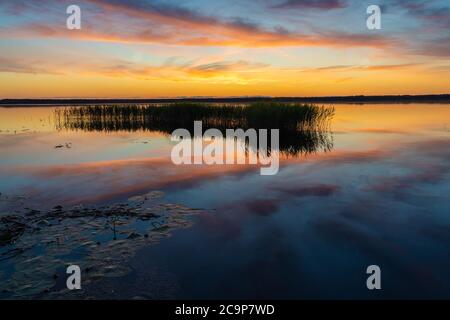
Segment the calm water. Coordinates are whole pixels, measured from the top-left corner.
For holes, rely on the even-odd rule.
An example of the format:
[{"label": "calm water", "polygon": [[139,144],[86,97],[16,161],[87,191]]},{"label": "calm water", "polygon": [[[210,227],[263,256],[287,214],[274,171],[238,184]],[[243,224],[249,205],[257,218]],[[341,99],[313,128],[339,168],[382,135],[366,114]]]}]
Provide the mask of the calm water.
[{"label": "calm water", "polygon": [[[170,151],[174,144],[166,135],[156,132],[95,132],[56,130],[53,107],[19,108],[0,108],[0,216],[11,231],[0,241],[0,298],[66,298],[75,297],[114,298],[450,298],[450,105],[337,105],[331,129],[332,148],[308,154],[282,158],[277,176],[259,176],[259,166],[174,166],[170,160]],[[71,263],[79,264],[83,271],[83,291],[75,293],[65,290],[65,267]],[[382,272],[382,290],[375,292],[366,290],[366,267],[373,264],[380,265]],[[113,217],[100,212],[121,207],[130,208]]]}]

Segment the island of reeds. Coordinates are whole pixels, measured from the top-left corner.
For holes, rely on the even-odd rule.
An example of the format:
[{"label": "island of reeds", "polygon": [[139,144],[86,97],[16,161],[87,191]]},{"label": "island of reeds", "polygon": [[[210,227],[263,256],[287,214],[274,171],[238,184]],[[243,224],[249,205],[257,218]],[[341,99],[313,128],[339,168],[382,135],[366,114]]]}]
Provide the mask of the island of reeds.
[{"label": "island of reeds", "polygon": [[320,149],[327,150],[332,149],[332,138],[328,128],[334,113],[334,108],[309,104],[270,102],[257,102],[246,105],[225,104],[221,105],[183,102],[179,103],[143,105],[97,105],[68,107],[55,109],[55,122],[57,130],[65,130],[102,131],[108,132],[119,131],[155,131],[170,134],[178,128],[184,128],[194,134],[193,125],[195,121],[202,121],[203,129],[215,128],[224,133],[226,129],[280,129],[280,151],[291,155],[314,152]]}]

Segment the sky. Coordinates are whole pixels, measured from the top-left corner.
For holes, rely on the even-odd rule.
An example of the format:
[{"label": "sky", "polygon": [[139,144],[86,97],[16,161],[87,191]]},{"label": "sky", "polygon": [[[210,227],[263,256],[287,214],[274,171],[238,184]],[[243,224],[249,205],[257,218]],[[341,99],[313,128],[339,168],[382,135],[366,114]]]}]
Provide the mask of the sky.
[{"label": "sky", "polygon": [[[446,0],[322,0],[100,0],[0,0],[0,98],[69,98],[74,97],[139,98],[205,96],[318,96],[341,95],[425,94],[450,93],[450,1]],[[66,7],[75,4],[81,8],[81,30],[68,30]],[[378,5],[381,9],[381,30],[369,30],[365,24],[369,15],[366,11],[369,5]]]}]

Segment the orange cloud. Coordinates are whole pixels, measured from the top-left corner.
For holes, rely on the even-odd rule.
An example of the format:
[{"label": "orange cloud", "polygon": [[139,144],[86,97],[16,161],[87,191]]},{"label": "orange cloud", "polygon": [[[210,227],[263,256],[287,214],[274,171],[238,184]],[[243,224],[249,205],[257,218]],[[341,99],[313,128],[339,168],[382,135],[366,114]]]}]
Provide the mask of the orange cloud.
[{"label": "orange cloud", "polygon": [[182,32],[174,29],[183,29],[183,26],[177,23],[164,26],[171,28],[170,32],[166,31],[157,32],[143,29],[130,33],[86,27],[80,31],[74,31],[38,23],[32,23],[21,27],[7,28],[0,32],[0,36],[4,38],[15,38],[40,37],[70,39],[100,42],[133,43],[142,43],[191,46],[228,46],[252,48],[265,47],[299,47],[303,46],[344,47],[388,47],[394,45],[398,41],[377,35],[367,35],[333,32],[317,35],[312,35],[261,30],[257,28],[253,29],[243,29],[230,25],[213,25],[206,28],[201,24],[192,26]]},{"label": "orange cloud", "polygon": [[335,31],[323,32],[317,32],[310,34],[291,31],[279,26],[269,28],[250,22],[246,19],[236,18],[226,20],[211,16],[207,16],[179,7],[167,4],[148,3],[144,6],[135,1],[123,2],[100,0],[86,0],[90,5],[94,5],[104,12],[100,15],[95,15],[95,19],[84,18],[82,30],[76,31],[68,30],[59,25],[48,24],[41,22],[33,22],[26,25],[5,28],[0,33],[2,37],[26,37],[31,36],[113,42],[136,43],[147,43],[192,46],[229,46],[253,48],[266,47],[311,46],[358,47],[385,47],[396,43],[397,41],[388,37],[375,34],[355,34]]}]

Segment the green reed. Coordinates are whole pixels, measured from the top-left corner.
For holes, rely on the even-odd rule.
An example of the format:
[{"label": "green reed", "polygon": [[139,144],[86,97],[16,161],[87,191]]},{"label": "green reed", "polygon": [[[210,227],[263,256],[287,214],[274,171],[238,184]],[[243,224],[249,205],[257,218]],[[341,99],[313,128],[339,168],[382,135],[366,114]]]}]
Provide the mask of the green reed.
[{"label": "green reed", "polygon": [[216,128],[223,132],[227,129],[280,129],[280,149],[290,153],[311,152],[320,147],[330,149],[332,145],[328,130],[329,124],[334,114],[334,108],[309,104],[268,102],[258,102],[247,105],[239,105],[225,104],[221,105],[198,103],[181,102],[168,104],[152,105],[99,105],[59,108],[55,110],[55,121],[57,129],[110,132],[115,131],[158,131],[170,135],[175,129],[184,128],[193,133],[193,121],[202,121],[203,129]]}]

